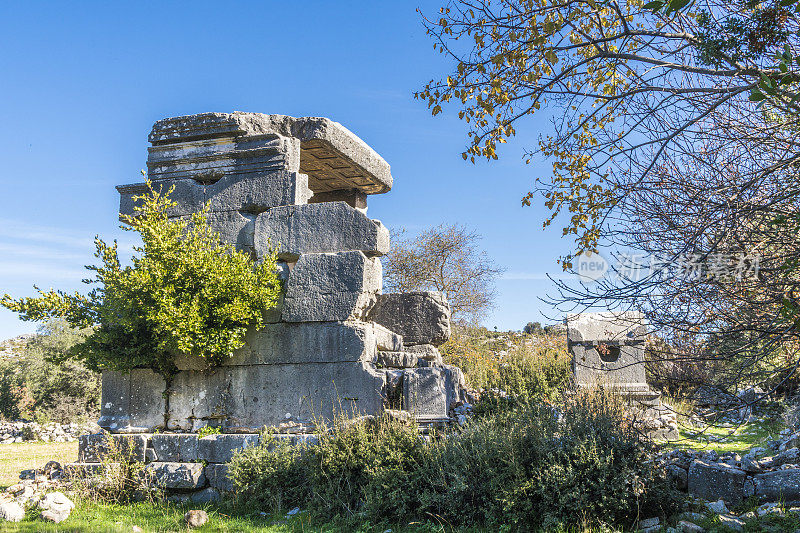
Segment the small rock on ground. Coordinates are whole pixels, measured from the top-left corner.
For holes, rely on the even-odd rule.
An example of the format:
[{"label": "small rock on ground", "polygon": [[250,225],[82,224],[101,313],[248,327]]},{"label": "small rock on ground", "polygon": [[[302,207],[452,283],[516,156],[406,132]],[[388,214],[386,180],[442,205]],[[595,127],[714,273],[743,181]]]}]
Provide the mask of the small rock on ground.
[{"label": "small rock on ground", "polygon": [[188,527],[193,528],[197,528],[202,526],[208,522],[208,517],[207,513],[203,510],[190,510],[185,514],[184,519]]},{"label": "small rock on ground", "polygon": [[14,501],[7,501],[0,504],[0,519],[13,522],[19,522],[24,518],[25,512],[21,505]]},{"label": "small rock on ground", "polygon": [[704,533],[705,529],[698,525],[691,522],[685,521],[681,521],[677,523],[678,529],[684,533]]}]

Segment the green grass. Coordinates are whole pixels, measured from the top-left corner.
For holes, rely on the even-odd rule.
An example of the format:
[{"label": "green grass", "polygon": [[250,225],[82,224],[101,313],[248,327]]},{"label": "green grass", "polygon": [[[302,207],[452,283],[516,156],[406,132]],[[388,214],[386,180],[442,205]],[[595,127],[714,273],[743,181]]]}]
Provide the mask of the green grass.
[{"label": "green grass", "polygon": [[468,528],[454,528],[433,523],[416,523],[396,525],[366,523],[357,519],[326,522],[313,521],[303,512],[292,517],[278,516],[262,516],[256,510],[236,509],[224,504],[191,505],[163,503],[138,503],[126,505],[101,503],[89,501],[78,501],[76,508],[68,519],[58,525],[46,523],[39,519],[35,511],[30,510],[24,521],[16,524],[0,523],[0,531],[5,532],[43,533],[48,532],[131,532],[135,525],[147,532],[168,532],[187,531],[182,518],[188,509],[205,509],[210,518],[206,525],[192,531],[205,532],[263,532],[267,533],[324,532],[328,533],[339,532],[384,532],[389,528],[394,533],[422,533],[443,532],[477,533],[484,530]]},{"label": "green grass", "polygon": [[699,428],[681,424],[679,428],[681,439],[670,444],[671,447],[701,450],[714,450],[719,453],[730,452],[743,453],[754,447],[762,445],[769,440],[777,438],[780,431],[785,427],[782,420],[779,416],[761,418],[749,423],[731,427],[722,427],[718,425]]},{"label": "green grass", "polygon": [[65,443],[23,442],[11,444],[0,444],[0,488],[5,488],[19,481],[19,474],[22,470],[42,467],[51,459],[63,464],[77,461],[78,442]]}]

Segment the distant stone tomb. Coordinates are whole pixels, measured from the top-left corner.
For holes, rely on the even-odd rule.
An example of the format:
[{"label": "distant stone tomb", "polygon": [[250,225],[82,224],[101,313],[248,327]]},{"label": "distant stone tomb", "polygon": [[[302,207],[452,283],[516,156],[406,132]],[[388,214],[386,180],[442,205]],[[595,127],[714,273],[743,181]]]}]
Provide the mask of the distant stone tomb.
[{"label": "distant stone tomb", "polygon": [[[450,336],[450,307],[439,293],[382,294],[382,270],[379,257],[389,252],[389,231],[377,220],[367,218],[367,195],[389,192],[393,184],[389,165],[364,142],[341,125],[326,118],[305,118],[237,112],[207,113],[157,121],[150,134],[148,169],[154,188],[165,191],[173,187],[171,217],[187,217],[209,203],[209,221],[222,238],[260,259],[276,246],[285,290],[277,309],[269,310],[264,327],[248,332],[245,345],[220,367],[204,368],[202,360],[177,357],[179,372],[168,385],[161,376],[146,368],[127,373],[104,371],[100,426],[113,433],[145,433],[157,431],[193,431],[212,424],[229,433],[257,432],[264,427],[290,423],[308,427],[336,416],[376,415],[388,408],[404,410],[422,421],[447,420],[452,405],[464,397],[463,377],[459,368],[443,365],[437,347]],[[119,186],[121,214],[133,215],[137,208],[134,197],[147,191],[144,182]]]},{"label": "distant stone tomb", "polygon": [[567,318],[567,331],[568,349],[572,355],[574,379],[578,387],[607,387],[619,392],[638,411],[649,434],[656,438],[678,438],[677,427],[674,414],[661,400],[661,393],[651,390],[646,381],[645,348],[647,329],[641,314],[637,312],[597,312],[571,315]]}]

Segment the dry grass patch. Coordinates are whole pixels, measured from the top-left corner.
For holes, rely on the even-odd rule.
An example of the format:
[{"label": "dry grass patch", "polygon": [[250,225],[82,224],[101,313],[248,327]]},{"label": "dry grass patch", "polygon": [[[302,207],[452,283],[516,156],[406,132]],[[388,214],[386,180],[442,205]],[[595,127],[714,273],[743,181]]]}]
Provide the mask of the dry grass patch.
[{"label": "dry grass patch", "polygon": [[19,474],[22,470],[41,467],[51,459],[63,464],[77,461],[78,442],[59,443],[37,442],[22,442],[24,443],[0,444],[0,488],[5,488],[19,481]]}]

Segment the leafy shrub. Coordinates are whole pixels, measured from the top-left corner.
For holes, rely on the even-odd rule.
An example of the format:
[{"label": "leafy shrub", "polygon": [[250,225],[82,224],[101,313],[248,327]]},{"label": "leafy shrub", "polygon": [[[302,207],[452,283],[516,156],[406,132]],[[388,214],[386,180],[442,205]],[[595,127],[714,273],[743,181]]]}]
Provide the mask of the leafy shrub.
[{"label": "leafy shrub", "polygon": [[556,401],[572,379],[571,357],[568,353],[563,336],[523,336],[510,333],[498,337],[484,334],[477,328],[461,328],[441,348],[445,362],[458,366],[464,371],[466,380],[470,386],[484,391],[483,397],[491,404],[506,403],[491,390],[502,391],[502,397],[509,395],[512,403],[519,401]]},{"label": "leafy shrub", "polygon": [[275,266],[275,257],[265,257],[261,263],[255,265],[249,254],[222,243],[207,221],[207,208],[187,218],[169,219],[168,210],[176,204],[150,186],[150,194],[136,198],[139,202],[137,216],[122,217],[128,225],[121,228],[139,233],[143,244],[134,248],[132,266],[121,267],[116,242],[110,245],[96,237],[96,256],[103,264],[86,268],[95,272],[95,278],[85,282],[98,285],[86,295],[39,290],[39,297],[14,299],[7,294],[0,301],[0,305],[19,313],[23,320],[41,320],[53,317],[63,317],[71,326],[79,328],[95,327],[84,341],[75,345],[65,356],[84,360],[89,368],[125,370],[140,367],[151,368],[167,376],[175,372],[174,357],[178,354],[208,358],[211,363],[218,363],[243,344],[247,327],[261,325],[265,310],[275,305],[281,289]]},{"label": "leafy shrub", "polygon": [[265,436],[258,446],[247,447],[235,454],[229,465],[229,476],[236,488],[237,495],[246,502],[277,511],[293,508],[304,504],[309,500],[311,493],[308,478],[310,471],[304,445],[291,445],[283,440],[270,439]]},{"label": "leafy shrub", "polygon": [[82,341],[89,334],[88,330],[73,330],[63,321],[53,320],[40,327],[37,336],[32,339],[18,356],[0,359],[0,417],[7,419],[30,419],[63,423],[96,418],[99,411],[100,376],[77,361],[65,361],[57,363],[74,345]]},{"label": "leafy shrub", "polygon": [[452,525],[482,525],[494,528],[504,525],[516,530],[571,528],[601,522],[630,525],[641,515],[667,515],[675,511],[678,494],[650,459],[651,448],[629,423],[620,401],[605,394],[580,392],[556,407],[539,403],[527,403],[508,411],[500,411],[472,422],[463,431],[425,444],[416,428],[386,419],[339,427],[321,437],[320,445],[307,448],[263,446],[242,451],[233,460],[231,470],[238,493],[255,497],[274,510],[284,506],[305,506],[319,515],[359,516],[375,521],[398,522],[433,517]]}]

